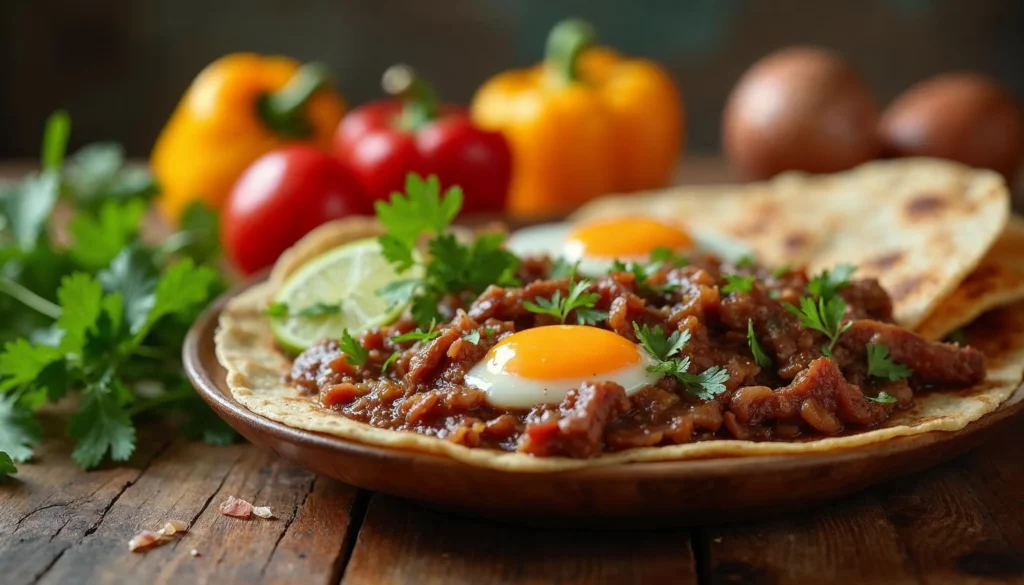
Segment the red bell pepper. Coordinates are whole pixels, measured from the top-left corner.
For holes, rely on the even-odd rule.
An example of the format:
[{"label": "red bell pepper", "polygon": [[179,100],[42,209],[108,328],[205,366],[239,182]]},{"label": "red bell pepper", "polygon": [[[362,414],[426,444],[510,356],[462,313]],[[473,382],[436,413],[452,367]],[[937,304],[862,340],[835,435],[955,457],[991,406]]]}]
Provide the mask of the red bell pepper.
[{"label": "red bell pepper", "polygon": [[456,104],[440,104],[429,86],[407,65],[395,65],[385,72],[382,84],[385,91],[397,98],[375,101],[355,109],[342,120],[335,135],[335,154],[351,168],[367,195],[373,199],[387,200],[392,192],[403,190],[407,173],[415,172],[423,176],[435,174],[444,188],[458,184],[465,194],[462,213],[499,212],[504,209],[511,179],[511,152],[506,140],[500,133],[480,129],[473,124],[466,109]]}]

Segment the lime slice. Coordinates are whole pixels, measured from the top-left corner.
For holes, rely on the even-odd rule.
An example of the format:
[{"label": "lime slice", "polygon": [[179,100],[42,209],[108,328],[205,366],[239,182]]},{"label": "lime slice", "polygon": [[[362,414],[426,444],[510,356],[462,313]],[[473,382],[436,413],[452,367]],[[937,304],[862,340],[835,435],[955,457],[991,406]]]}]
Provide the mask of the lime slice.
[{"label": "lime slice", "polygon": [[[272,330],[278,342],[289,351],[298,353],[324,338],[340,338],[346,328],[352,335],[395,321],[406,305],[390,305],[375,293],[378,289],[397,280],[420,278],[423,272],[419,263],[401,274],[397,273],[384,256],[377,240],[372,238],[354,241],[331,250],[309,261],[288,277],[273,300],[288,306],[290,315],[285,317],[273,317],[271,321]],[[305,308],[324,306],[341,309],[332,311],[321,311],[319,316],[302,317],[296,315]]]}]

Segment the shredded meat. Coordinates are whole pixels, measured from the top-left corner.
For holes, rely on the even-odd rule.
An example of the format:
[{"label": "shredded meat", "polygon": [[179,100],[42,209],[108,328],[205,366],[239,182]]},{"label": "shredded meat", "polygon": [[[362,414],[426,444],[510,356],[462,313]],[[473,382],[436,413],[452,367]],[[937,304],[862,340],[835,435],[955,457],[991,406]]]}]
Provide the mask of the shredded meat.
[{"label": "shredded meat", "polygon": [[[410,317],[364,333],[359,341],[369,354],[366,362],[354,367],[335,340],[325,340],[296,357],[288,381],[340,415],[380,428],[421,433],[470,447],[514,451],[539,456],[591,457],[607,451],[730,437],[755,441],[784,440],[865,429],[883,422],[893,411],[911,406],[916,392],[973,384],[985,379],[984,355],[973,348],[930,342],[892,323],[892,301],[875,280],[854,280],[838,289],[847,307],[843,320],[850,325],[834,345],[824,333],[804,326],[801,318],[785,308],[807,294],[808,276],[800,269],[780,272],[695,255],[686,266],[661,265],[650,269],[645,281],[629,270],[593,279],[587,292],[595,295],[594,309],[608,313],[598,325],[639,344],[634,327],[658,328],[667,336],[677,332],[688,340],[674,358],[687,360],[689,376],[719,367],[727,377],[712,395],[695,391],[692,382],[669,375],[628,394],[614,379],[584,381],[558,404],[541,404],[529,409],[502,408],[489,404],[487,392],[467,381],[467,373],[502,339],[523,329],[560,323],[557,317],[528,311],[526,303],[568,294],[570,279],[551,277],[552,262],[545,258],[525,258],[518,272],[522,287],[489,287],[475,299],[451,294],[440,301],[439,310],[446,318],[432,339],[400,342],[393,339],[416,328]],[[885,344],[893,361],[908,367],[914,372],[908,380],[893,381],[869,375],[866,345]],[[725,287],[727,274],[754,278],[749,287]],[[755,341],[764,354],[759,364],[750,347]],[[895,401],[873,401],[883,392]],[[566,322],[575,322],[575,312],[570,312]]]}]

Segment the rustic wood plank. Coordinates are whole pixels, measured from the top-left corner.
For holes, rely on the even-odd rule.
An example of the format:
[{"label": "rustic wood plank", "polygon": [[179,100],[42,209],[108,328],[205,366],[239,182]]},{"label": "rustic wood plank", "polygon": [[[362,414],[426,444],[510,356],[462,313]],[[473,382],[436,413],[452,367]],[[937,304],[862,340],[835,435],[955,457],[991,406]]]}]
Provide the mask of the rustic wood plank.
[{"label": "rustic wood plank", "polygon": [[1020,485],[1011,486],[1012,480],[1024,481],[1024,470],[1017,449],[1007,449],[1006,445],[1019,445],[1024,433],[1015,429],[986,444],[982,449],[931,471],[895,482],[880,489],[883,507],[896,528],[924,583],[931,585],[959,584],[963,583],[981,585],[1015,583],[1024,583],[1024,549],[1021,532],[1022,510]]},{"label": "rustic wood plank", "polygon": [[662,582],[684,585],[697,582],[689,532],[684,530],[624,533],[542,530],[456,517],[424,508],[418,504],[376,493],[372,498],[342,582],[343,585],[418,583],[449,585],[495,583],[540,585],[550,583],[620,584]]},{"label": "rustic wood plank", "polygon": [[810,512],[798,512],[777,520],[707,528],[699,533],[700,565],[702,569],[702,583],[719,584],[747,583],[781,585],[848,585],[878,583],[897,585],[920,583],[903,553],[896,529],[888,520],[877,500],[870,493]]},{"label": "rustic wood plank", "polygon": [[[194,442],[176,441],[108,510],[95,530],[71,547],[38,579],[41,584],[72,583],[216,583],[288,583],[300,580],[308,585],[336,583],[349,537],[350,513],[356,501],[356,489],[317,477],[249,444],[218,448]],[[127,540],[143,529],[157,530],[170,518],[190,522],[189,532],[172,542],[144,553],[128,553]],[[270,506],[278,518],[241,520],[221,516],[216,507],[230,494],[258,504]],[[194,548],[201,554],[195,558],[189,553]]]},{"label": "rustic wood plank", "polygon": [[37,448],[33,463],[19,464],[19,474],[0,484],[0,581],[6,585],[17,585],[33,583],[101,524],[106,513],[145,472],[153,459],[169,444],[170,440],[155,429],[140,429],[139,446],[131,461],[118,465],[107,465],[88,473],[83,472],[70,458],[71,442],[64,437],[64,421],[60,416],[43,413],[41,417],[48,440]]}]

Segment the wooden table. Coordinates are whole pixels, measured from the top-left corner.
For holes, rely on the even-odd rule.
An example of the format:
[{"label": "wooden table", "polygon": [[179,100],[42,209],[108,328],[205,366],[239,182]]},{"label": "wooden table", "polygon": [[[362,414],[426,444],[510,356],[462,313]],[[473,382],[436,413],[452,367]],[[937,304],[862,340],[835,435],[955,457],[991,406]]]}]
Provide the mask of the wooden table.
[{"label": "wooden table", "polygon": [[[445,515],[387,495],[373,494],[306,472],[246,443],[222,448],[182,440],[160,427],[140,431],[138,452],[130,462],[84,473],[73,464],[62,418],[45,418],[47,440],[38,448],[36,462],[20,465],[17,477],[0,485],[0,585],[114,583],[175,584],[405,584],[576,583],[755,584],[1024,584],[1024,423],[1006,429],[978,450],[935,469],[879,487],[829,506],[774,520],[702,528],[629,533],[536,530]],[[146,553],[128,553],[127,541],[142,529],[156,530],[172,518],[192,525],[184,536]],[[274,509],[276,520],[236,520],[219,515],[217,505],[231,494]]]}]

